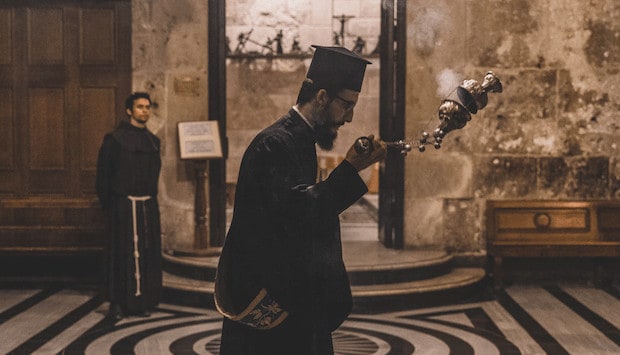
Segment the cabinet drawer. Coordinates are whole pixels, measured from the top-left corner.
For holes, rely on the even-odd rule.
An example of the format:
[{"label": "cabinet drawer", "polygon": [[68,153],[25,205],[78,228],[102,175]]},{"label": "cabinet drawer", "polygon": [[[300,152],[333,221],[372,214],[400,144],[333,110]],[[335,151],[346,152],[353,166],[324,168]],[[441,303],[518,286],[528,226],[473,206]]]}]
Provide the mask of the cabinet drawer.
[{"label": "cabinet drawer", "polygon": [[590,226],[588,209],[500,209],[495,211],[497,232],[522,231],[533,231],[564,232],[570,231],[577,232],[584,232],[589,230]]},{"label": "cabinet drawer", "polygon": [[583,241],[596,239],[596,233],[592,232],[591,213],[590,208],[533,208],[495,208],[491,214],[493,230],[490,237],[495,240],[554,241],[559,242],[579,240]]}]

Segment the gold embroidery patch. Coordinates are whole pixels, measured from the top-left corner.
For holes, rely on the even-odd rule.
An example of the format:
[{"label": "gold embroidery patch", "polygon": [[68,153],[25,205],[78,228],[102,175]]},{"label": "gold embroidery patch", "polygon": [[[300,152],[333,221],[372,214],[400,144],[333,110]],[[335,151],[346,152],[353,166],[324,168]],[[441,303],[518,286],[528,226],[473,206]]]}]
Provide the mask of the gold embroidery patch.
[{"label": "gold embroidery patch", "polygon": [[272,329],[284,321],[288,315],[287,311],[283,310],[281,306],[273,299],[268,295],[267,291],[263,288],[244,310],[239,314],[235,316],[231,316],[230,314],[223,314],[232,320],[233,320],[257,329]]}]

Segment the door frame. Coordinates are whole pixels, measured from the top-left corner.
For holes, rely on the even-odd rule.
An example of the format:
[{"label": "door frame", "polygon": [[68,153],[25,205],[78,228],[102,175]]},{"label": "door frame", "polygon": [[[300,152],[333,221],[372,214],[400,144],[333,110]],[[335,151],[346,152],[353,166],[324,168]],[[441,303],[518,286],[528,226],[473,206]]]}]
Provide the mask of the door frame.
[{"label": "door frame", "polygon": [[[405,138],[405,106],[406,66],[406,0],[396,0],[396,7],[393,0],[382,0],[381,18],[380,51],[381,64],[380,73],[380,117],[379,128],[381,139],[388,141],[397,141]],[[399,154],[388,154],[380,170],[379,197],[379,240],[388,248],[402,249],[404,245],[404,157]]]},{"label": "door frame", "polygon": [[223,247],[226,231],[226,160],[228,156],[228,142],[226,126],[226,43],[225,24],[226,20],[225,7],[226,0],[208,0],[208,90],[208,119],[218,121],[223,153],[223,158],[209,160],[208,176],[209,192],[209,247]]},{"label": "door frame", "polygon": [[[210,246],[217,247],[223,245],[226,231],[226,159],[228,155],[228,140],[226,134],[226,25],[225,0],[208,0],[209,19],[208,24],[209,119],[218,120],[224,155],[223,159],[209,161],[209,202]],[[380,63],[380,113],[379,132],[382,139],[392,141],[404,139],[405,129],[406,43],[406,0],[394,0],[381,0]],[[400,249],[404,248],[404,158],[397,154],[389,154],[380,170],[379,197],[379,239],[386,247]]]}]

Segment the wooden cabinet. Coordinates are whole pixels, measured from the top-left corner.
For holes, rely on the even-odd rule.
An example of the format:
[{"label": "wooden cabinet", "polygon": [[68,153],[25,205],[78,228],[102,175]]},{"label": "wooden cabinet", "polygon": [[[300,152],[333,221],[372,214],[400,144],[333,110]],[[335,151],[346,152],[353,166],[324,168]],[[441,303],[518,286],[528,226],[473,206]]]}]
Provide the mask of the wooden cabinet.
[{"label": "wooden cabinet", "polygon": [[501,288],[503,277],[502,262],[505,257],[589,257],[603,260],[620,257],[620,201],[597,200],[593,201],[513,201],[487,201],[487,252],[492,266],[491,270],[496,288]]}]

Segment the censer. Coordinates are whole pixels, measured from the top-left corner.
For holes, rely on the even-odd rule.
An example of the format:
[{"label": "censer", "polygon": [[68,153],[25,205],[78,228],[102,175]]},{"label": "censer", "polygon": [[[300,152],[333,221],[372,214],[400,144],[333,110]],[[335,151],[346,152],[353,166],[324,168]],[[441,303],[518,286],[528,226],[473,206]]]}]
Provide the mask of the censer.
[{"label": "censer", "polygon": [[[385,142],[388,148],[398,150],[403,156],[412,150],[412,146],[417,145],[419,152],[424,152],[427,145],[433,145],[435,149],[439,149],[446,134],[454,130],[461,129],[471,120],[471,114],[475,114],[486,106],[488,102],[488,93],[501,93],[503,90],[501,82],[492,71],[488,71],[485,76],[481,84],[477,81],[472,79],[464,80],[448,97],[444,99],[438,109],[439,126],[430,134],[426,131],[422,132],[419,139],[412,142],[403,140]],[[361,154],[369,151],[373,147],[371,141],[366,137],[361,137],[356,140],[354,147],[356,151]]]}]

